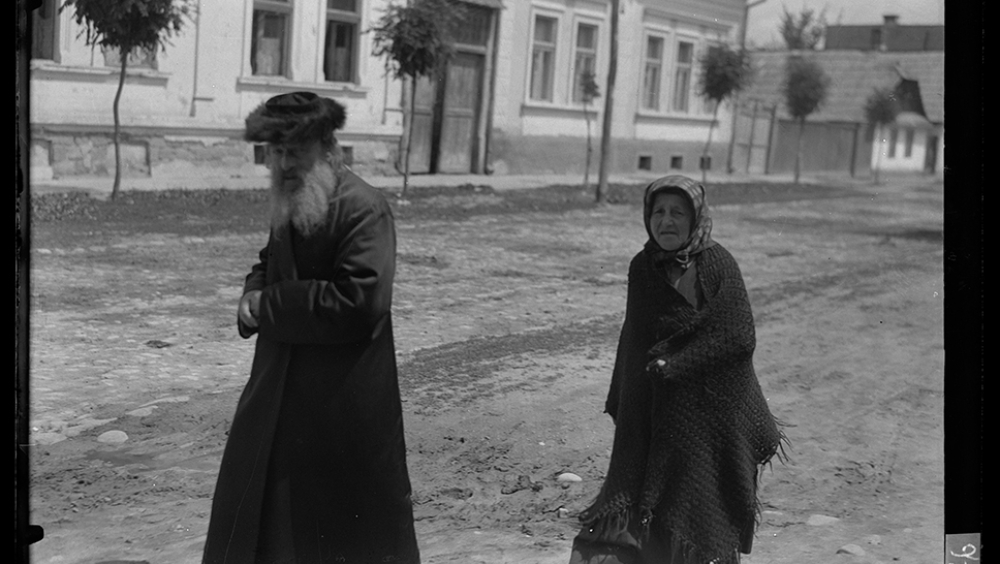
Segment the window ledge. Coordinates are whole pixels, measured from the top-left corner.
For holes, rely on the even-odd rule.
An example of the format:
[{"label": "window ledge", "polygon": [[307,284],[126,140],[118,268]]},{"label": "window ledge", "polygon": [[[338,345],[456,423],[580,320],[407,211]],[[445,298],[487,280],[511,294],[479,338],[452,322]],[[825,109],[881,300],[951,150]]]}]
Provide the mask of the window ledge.
[{"label": "window ledge", "polygon": [[[569,113],[580,114],[584,113],[585,109],[582,104],[559,104],[536,101],[535,100],[522,102],[522,111],[530,110]],[[589,114],[599,114],[600,111],[597,105],[591,104],[586,110]]]},{"label": "window ledge", "polygon": [[[69,77],[74,76],[81,77],[108,76],[118,76],[119,68],[76,65],[65,65],[47,60],[31,60],[30,69],[37,78],[49,74],[56,76]],[[165,82],[171,75],[168,73],[146,68],[126,68],[126,76],[157,80]]]},{"label": "window ledge", "polygon": [[290,92],[300,90],[310,90],[318,93],[339,94],[351,97],[365,97],[370,91],[370,87],[360,86],[354,83],[336,82],[306,82],[296,81],[283,77],[246,76],[237,78],[237,85],[245,89],[253,89],[280,92]]},{"label": "window ledge", "polygon": [[672,112],[658,112],[650,110],[638,110],[635,115],[636,121],[642,120],[651,121],[677,121],[704,122],[708,123],[712,122],[712,114],[702,114],[704,115]]}]

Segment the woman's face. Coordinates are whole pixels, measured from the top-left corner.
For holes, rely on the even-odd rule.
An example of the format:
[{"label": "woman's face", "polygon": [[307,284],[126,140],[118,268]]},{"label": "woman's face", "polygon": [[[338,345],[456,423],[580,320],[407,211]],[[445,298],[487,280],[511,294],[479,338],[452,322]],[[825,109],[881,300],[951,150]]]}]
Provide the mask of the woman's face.
[{"label": "woman's face", "polygon": [[693,218],[693,213],[686,199],[679,194],[667,192],[658,194],[654,198],[650,219],[650,229],[655,240],[665,251],[677,251],[689,239]]}]

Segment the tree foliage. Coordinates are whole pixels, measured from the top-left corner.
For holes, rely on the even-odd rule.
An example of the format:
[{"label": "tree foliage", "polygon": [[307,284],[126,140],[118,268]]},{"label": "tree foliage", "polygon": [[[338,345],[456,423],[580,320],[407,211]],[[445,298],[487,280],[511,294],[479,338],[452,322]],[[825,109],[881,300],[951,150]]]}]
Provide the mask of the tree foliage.
[{"label": "tree foliage", "polygon": [[820,108],[826,99],[830,83],[830,79],[818,62],[798,56],[792,56],[786,61],[784,91],[785,103],[790,115],[796,119],[802,120]]},{"label": "tree foliage", "polygon": [[753,66],[748,52],[744,50],[734,50],[727,45],[723,44],[710,47],[699,60],[702,71],[699,76],[698,89],[701,96],[720,104],[725,99],[748,86],[753,78]]},{"label": "tree foliage", "polygon": [[[703,150],[703,158],[707,158],[719,107],[724,100],[748,86],[753,78],[753,67],[749,54],[745,49],[733,50],[727,45],[723,44],[710,47],[699,60],[702,71],[698,80],[698,91],[701,96],[713,102],[713,119],[709,126],[708,139]],[[702,170],[702,181],[706,182],[707,170],[703,165]]]},{"label": "tree foliage", "polygon": [[83,27],[82,33],[87,44],[116,49],[125,56],[137,49],[153,50],[166,47],[169,37],[180,32],[184,23],[194,12],[188,0],[66,0],[61,9],[72,7],[74,11],[74,21]]},{"label": "tree foliage", "polygon": [[789,114],[799,122],[799,128],[794,177],[795,183],[799,182],[801,168],[802,144],[807,116],[819,109],[826,99],[830,82],[830,78],[816,61],[796,55],[788,58],[785,71],[784,96]]},{"label": "tree foliage", "polygon": [[410,81],[410,124],[407,128],[403,152],[404,168],[404,181],[402,193],[404,197],[408,186],[410,151],[412,138],[417,82],[418,77],[431,75],[441,71],[454,54],[453,39],[460,31],[459,26],[464,19],[464,11],[459,3],[451,0],[413,0],[404,5],[391,4],[378,21],[369,31],[373,33],[373,56],[385,58],[386,70],[398,78],[408,77]]},{"label": "tree foliage", "polygon": [[[875,88],[866,100],[864,109],[867,121],[878,128],[876,134],[881,133],[883,127],[894,122],[900,110],[900,103],[893,88]],[[880,168],[882,153],[881,146],[876,151],[877,158],[874,173],[874,183],[879,184]]]},{"label": "tree foliage", "polygon": [[783,13],[779,27],[779,31],[788,49],[793,50],[816,50],[825,33],[825,10],[817,14],[811,9],[805,8],[797,15],[791,13],[783,6]]},{"label": "tree foliage", "polygon": [[875,88],[866,100],[864,109],[867,121],[872,124],[881,125],[887,125],[894,122],[900,110],[899,102],[892,88]]},{"label": "tree foliage", "polygon": [[369,31],[373,33],[373,56],[385,58],[387,70],[398,78],[428,76],[453,56],[452,38],[463,19],[460,6],[448,0],[416,0],[405,5],[391,4],[377,23]]},{"label": "tree foliage", "polygon": [[117,50],[120,58],[119,83],[113,103],[114,127],[113,138],[116,164],[114,182],[111,197],[115,199],[119,190],[121,178],[120,125],[119,104],[125,81],[127,63],[130,54],[139,49],[155,52],[159,47],[165,49],[169,37],[180,32],[184,23],[194,12],[189,0],[66,0],[60,10],[73,7],[75,22],[83,28],[81,32],[88,45]]}]

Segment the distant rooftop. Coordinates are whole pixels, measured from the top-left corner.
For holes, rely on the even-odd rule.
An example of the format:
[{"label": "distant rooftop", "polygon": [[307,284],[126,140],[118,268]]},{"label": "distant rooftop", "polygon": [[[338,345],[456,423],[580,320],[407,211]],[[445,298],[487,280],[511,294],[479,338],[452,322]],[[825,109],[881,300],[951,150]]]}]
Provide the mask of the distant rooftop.
[{"label": "distant rooftop", "polygon": [[930,51],[944,51],[945,44],[944,35],[945,30],[944,25],[899,25],[897,15],[884,15],[882,24],[866,25],[827,25],[825,29],[824,50],[863,50],[897,52]]},{"label": "distant rooftop", "polygon": [[[819,111],[809,117],[810,121],[824,121],[865,123],[864,104],[875,88],[893,88],[907,99],[908,110],[922,115],[931,122],[939,124],[944,121],[944,52],[889,52],[852,50],[854,51],[807,51],[800,54],[818,62],[831,80],[826,101]],[[766,104],[777,104],[782,117],[788,117],[782,92],[786,59],[794,53],[786,52],[754,52],[752,56],[756,73],[752,86],[741,94],[742,99],[761,101]]]}]

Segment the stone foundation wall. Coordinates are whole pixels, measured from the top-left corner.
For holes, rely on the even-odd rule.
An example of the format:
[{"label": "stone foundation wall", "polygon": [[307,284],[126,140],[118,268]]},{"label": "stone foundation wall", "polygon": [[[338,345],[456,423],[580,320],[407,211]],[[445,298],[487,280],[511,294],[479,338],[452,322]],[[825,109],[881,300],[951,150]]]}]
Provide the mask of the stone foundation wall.
[{"label": "stone foundation wall", "polygon": [[[502,131],[494,130],[489,160],[494,174],[580,174],[582,179],[584,172],[587,145],[586,138],[550,136],[506,136]],[[611,173],[627,173],[643,170],[655,172],[689,174],[700,174],[699,162],[704,148],[704,142],[641,140],[633,139],[613,139],[611,145]],[[724,170],[727,148],[726,143],[713,143],[710,149],[711,165],[710,170]],[[600,151],[600,138],[591,138],[590,176],[595,179],[599,169]]]},{"label": "stone foundation wall", "polygon": [[[122,135],[120,147],[123,166],[123,177],[155,177],[159,178],[188,177],[199,175],[237,177],[260,176],[260,167],[255,164],[254,147],[240,138],[226,137],[163,135],[139,135]],[[31,148],[32,178],[36,180],[85,176],[113,176],[115,171],[115,153],[112,135],[104,133],[60,133],[41,131],[32,133]],[[341,142],[345,147],[349,147],[352,157],[352,167],[361,175],[395,176],[399,174],[395,167],[398,152],[397,141],[358,139]]]}]

